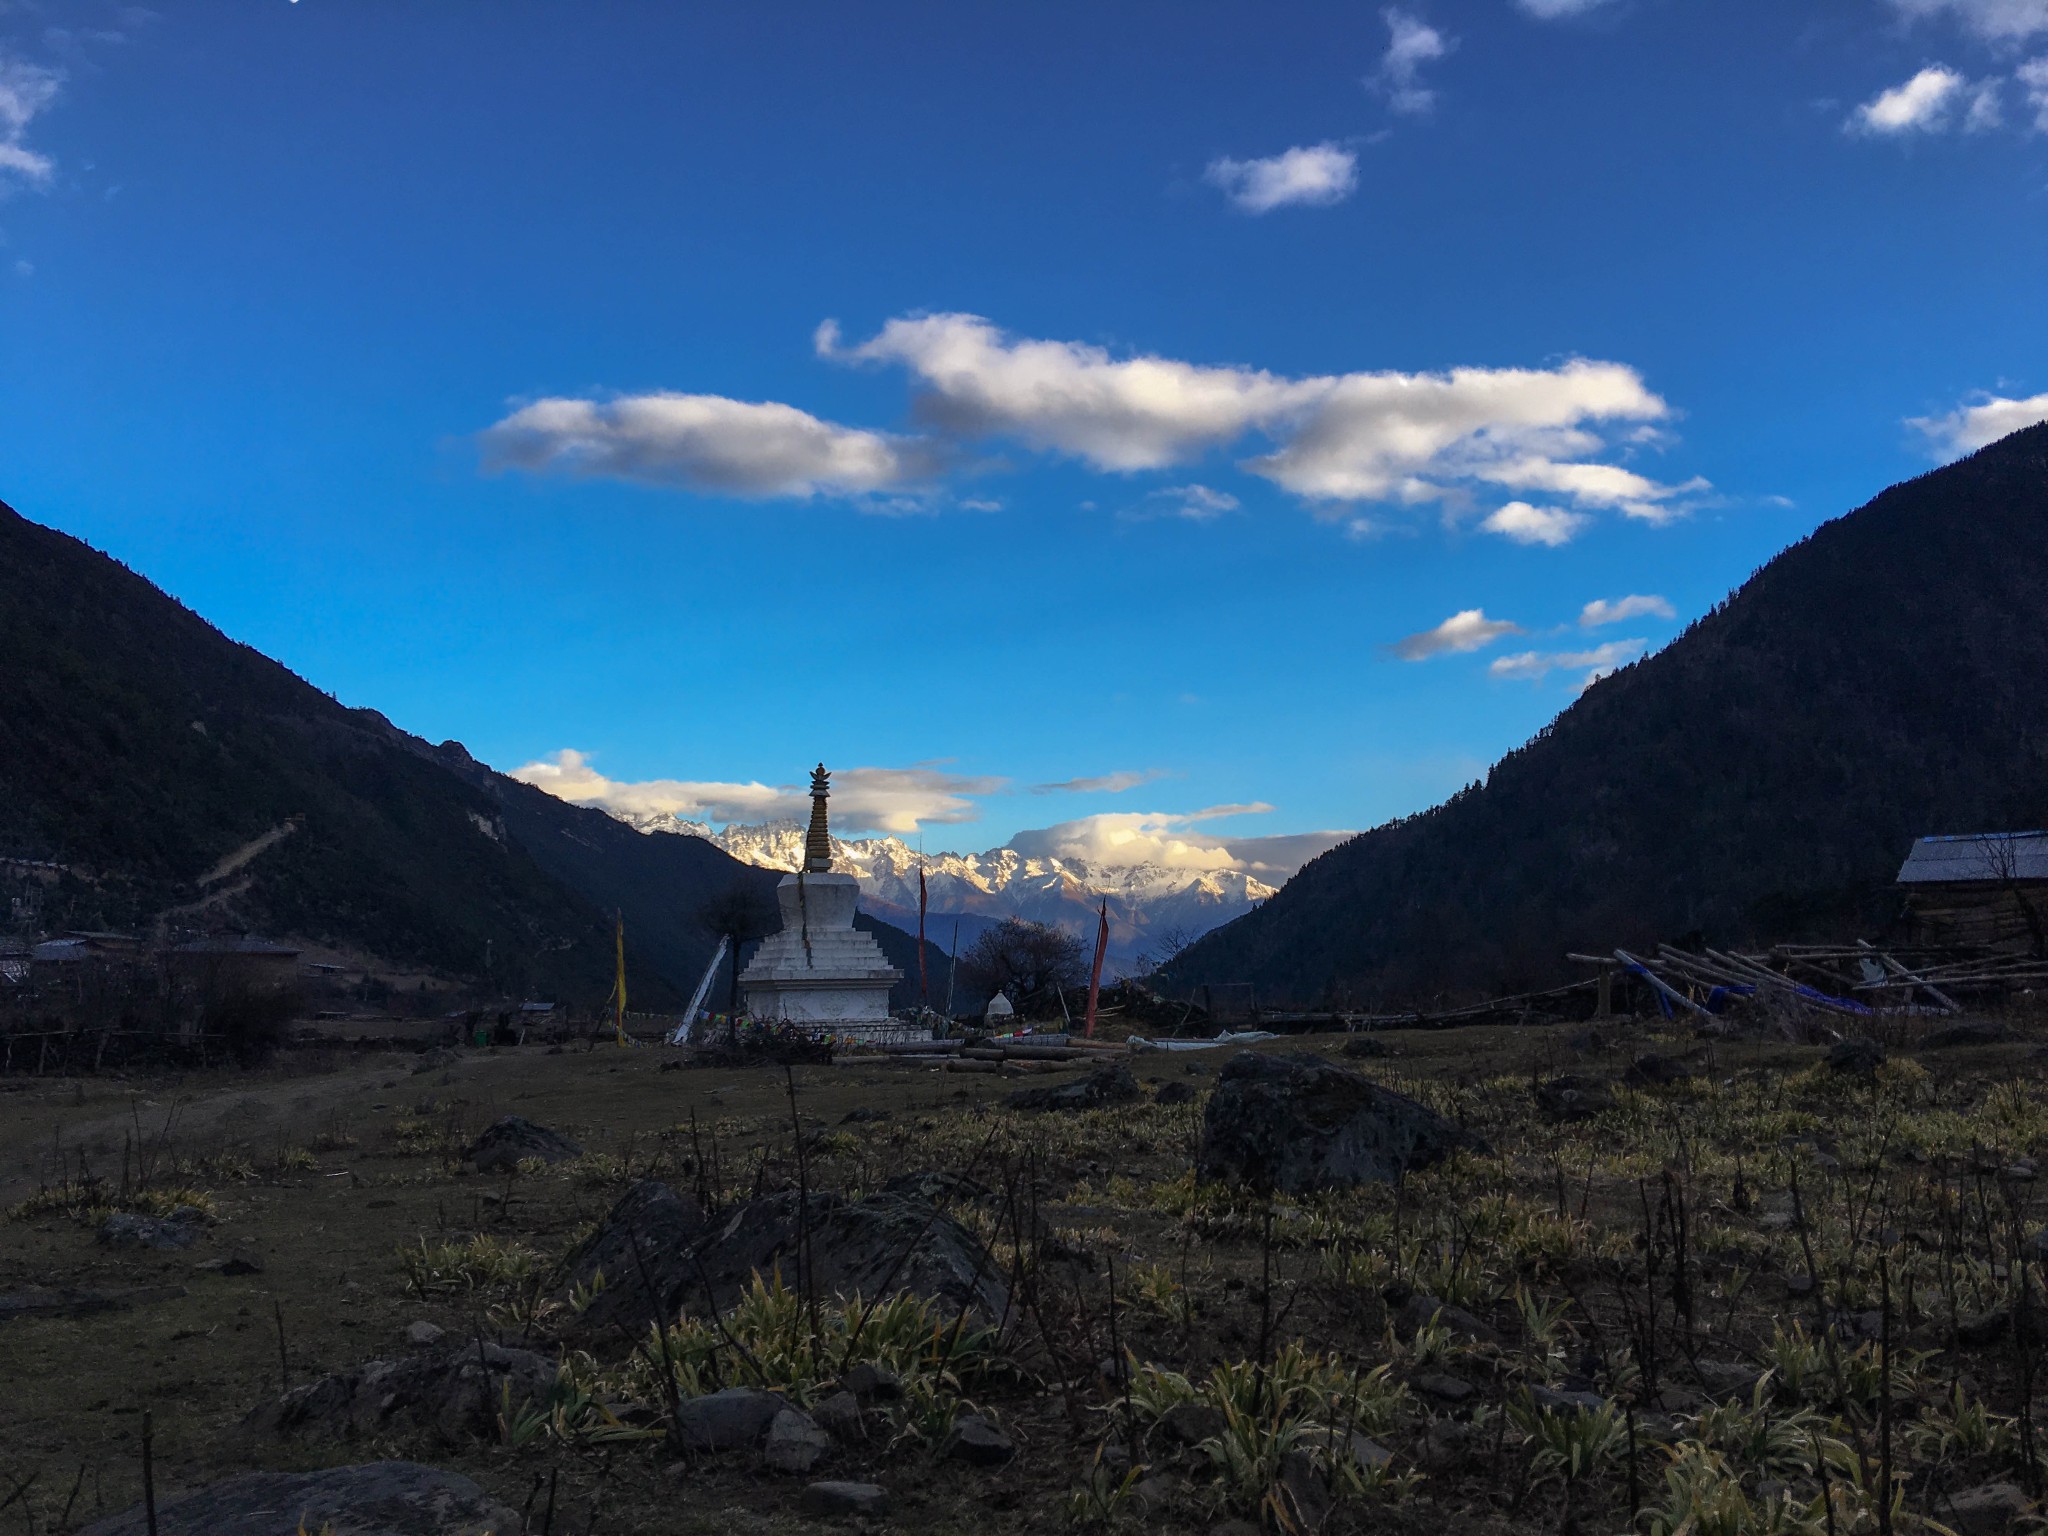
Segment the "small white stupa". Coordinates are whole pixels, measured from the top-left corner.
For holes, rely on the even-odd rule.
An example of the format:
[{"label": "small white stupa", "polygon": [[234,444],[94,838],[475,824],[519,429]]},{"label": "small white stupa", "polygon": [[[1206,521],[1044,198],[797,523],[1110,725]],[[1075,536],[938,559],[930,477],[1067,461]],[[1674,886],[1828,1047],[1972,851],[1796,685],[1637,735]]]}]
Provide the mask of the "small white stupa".
[{"label": "small white stupa", "polygon": [[765,940],[740,978],[752,1018],[870,1036],[894,1032],[897,1027],[889,1014],[889,995],[902,973],[890,965],[872,934],[852,927],[860,892],[856,877],[832,873],[827,810],[830,777],[821,763],[812,775],[812,810],[802,868],[777,883],[782,929]]}]

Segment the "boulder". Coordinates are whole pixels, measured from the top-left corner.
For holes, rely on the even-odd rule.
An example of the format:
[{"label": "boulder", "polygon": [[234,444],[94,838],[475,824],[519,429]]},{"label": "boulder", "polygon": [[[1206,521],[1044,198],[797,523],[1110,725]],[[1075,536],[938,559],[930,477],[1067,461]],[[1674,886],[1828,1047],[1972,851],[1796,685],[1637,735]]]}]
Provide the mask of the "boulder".
[{"label": "boulder", "polygon": [[831,1435],[808,1415],[792,1408],[784,1408],[771,1422],[762,1449],[763,1462],[773,1470],[794,1475],[808,1474],[832,1449]]},{"label": "boulder", "polygon": [[114,1248],[145,1248],[158,1251],[180,1250],[191,1246],[203,1230],[207,1220],[205,1214],[194,1207],[182,1206],[164,1218],[132,1213],[115,1213],[105,1218],[98,1229],[97,1238],[100,1243]]},{"label": "boulder", "polygon": [[1419,1103],[1313,1054],[1263,1055],[1241,1051],[1224,1066],[1207,1107],[1196,1167],[1198,1177],[1289,1193],[1398,1179],[1405,1172],[1429,1166],[1459,1147],[1485,1151],[1484,1142]]},{"label": "boulder", "polygon": [[1098,1064],[1081,1080],[1057,1085],[1027,1089],[1011,1094],[1007,1101],[1009,1108],[1026,1111],[1087,1110],[1134,1102],[1140,1097],[1139,1086],[1128,1066],[1118,1060]]},{"label": "boulder", "polygon": [[1386,1042],[1372,1035],[1358,1035],[1347,1041],[1340,1052],[1345,1057],[1355,1059],[1378,1059],[1390,1056],[1393,1050]]},{"label": "boulder", "polygon": [[1393,1321],[1401,1338],[1411,1339],[1423,1328],[1433,1323],[1450,1331],[1480,1342],[1497,1343],[1498,1335],[1492,1327],[1470,1312],[1426,1294],[1418,1293],[1409,1296],[1395,1312]]},{"label": "boulder", "polygon": [[1575,1074],[1562,1074],[1535,1085],[1532,1094],[1537,1108],[1546,1118],[1556,1121],[1583,1121],[1615,1106],[1611,1088],[1602,1080]]},{"label": "boulder", "polygon": [[1195,1089],[1185,1082],[1171,1081],[1159,1085],[1154,1094],[1154,1103],[1163,1106],[1174,1106],[1193,1102],[1197,1096]]},{"label": "boulder", "polygon": [[[947,1309],[971,1309],[991,1323],[1005,1317],[1009,1296],[998,1265],[975,1236],[922,1195],[894,1186],[853,1202],[828,1192],[809,1195],[808,1238],[812,1282],[820,1294],[874,1298],[902,1290],[935,1299]],[[700,1307],[708,1285],[711,1304],[722,1309],[742,1295],[756,1274],[794,1288],[802,1283],[796,1259],[803,1227],[797,1193],[789,1192],[749,1200],[735,1208],[698,1242],[672,1305],[685,1299]]]},{"label": "boulder", "polygon": [[424,1431],[448,1445],[472,1438],[495,1439],[507,1384],[514,1410],[546,1401],[554,1386],[557,1365],[550,1358],[533,1351],[471,1342],[457,1349],[426,1352],[389,1360],[376,1360],[293,1389],[248,1414],[243,1423],[251,1431],[310,1441],[382,1437],[407,1428]]},{"label": "boulder", "polygon": [[683,1447],[694,1452],[718,1452],[749,1449],[761,1444],[778,1418],[790,1405],[779,1394],[748,1387],[736,1387],[685,1400],[678,1405],[676,1421]]},{"label": "boulder", "polygon": [[[158,1499],[156,1536],[296,1536],[300,1532],[330,1531],[333,1536],[518,1536],[524,1525],[516,1512],[495,1503],[468,1477],[408,1462],[388,1461],[307,1473],[258,1472],[231,1478],[188,1494]],[[151,1528],[141,1505],[83,1528],[78,1536],[145,1536]]]},{"label": "boulder", "polygon": [[1188,1446],[1196,1446],[1209,1439],[1221,1437],[1228,1428],[1228,1422],[1222,1410],[1207,1402],[1190,1400],[1176,1404],[1161,1415],[1158,1421],[1158,1429],[1169,1441]]},{"label": "boulder", "polygon": [[885,1515],[888,1509],[888,1495],[878,1484],[843,1481],[821,1481],[808,1486],[801,1497],[800,1506],[805,1514],[819,1517],[856,1516],[873,1518]]},{"label": "boulder", "polygon": [[565,1264],[573,1284],[588,1291],[602,1274],[603,1286],[577,1320],[579,1331],[641,1338],[657,1316],[672,1322],[678,1300],[696,1275],[690,1249],[703,1233],[707,1221],[697,1201],[654,1179],[634,1183],[614,1205],[597,1231],[571,1254]]},{"label": "boulder", "polygon": [[828,1433],[843,1439],[856,1439],[864,1434],[865,1422],[861,1403],[851,1391],[842,1390],[826,1397],[814,1404],[811,1410],[813,1420]]},{"label": "boulder", "polygon": [[1830,1048],[1826,1059],[1830,1069],[1840,1075],[1867,1077],[1873,1075],[1885,1060],[1885,1050],[1878,1042],[1865,1038],[1848,1038],[1839,1041]]},{"label": "boulder", "polygon": [[940,1451],[943,1457],[982,1467],[998,1466],[1010,1461],[1017,1451],[1012,1438],[981,1415],[963,1415],[954,1421]]},{"label": "boulder", "polygon": [[513,1168],[530,1158],[553,1164],[581,1157],[582,1149],[578,1144],[557,1132],[515,1115],[504,1117],[487,1128],[466,1151],[465,1156],[473,1161],[479,1173]]},{"label": "boulder", "polygon": [[229,1277],[239,1277],[263,1273],[265,1267],[259,1256],[246,1252],[236,1252],[227,1256],[203,1261],[196,1267],[202,1271]]}]

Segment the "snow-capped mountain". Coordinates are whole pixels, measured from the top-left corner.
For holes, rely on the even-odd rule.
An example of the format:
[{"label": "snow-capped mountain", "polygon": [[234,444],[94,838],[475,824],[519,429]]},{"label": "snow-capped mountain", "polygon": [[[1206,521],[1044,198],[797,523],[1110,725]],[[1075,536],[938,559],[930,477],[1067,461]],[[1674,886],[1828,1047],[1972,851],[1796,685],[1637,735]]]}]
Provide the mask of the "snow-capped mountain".
[{"label": "snow-capped mountain", "polygon": [[[1111,968],[1129,973],[1167,945],[1185,942],[1245,912],[1276,890],[1240,870],[1193,871],[1152,865],[1103,865],[1046,856],[1029,856],[1004,846],[980,854],[932,853],[923,856],[928,904],[927,934],[935,942],[948,946],[956,918],[963,947],[985,928],[1013,916],[1050,924],[1093,942],[1099,904],[1108,901]],[[862,884],[864,910],[915,932],[920,854],[897,836],[860,839],[832,838],[834,872],[855,875]],[[644,832],[700,836],[745,863],[792,872],[802,864],[806,828],[794,819],[722,829],[667,814],[624,817]]]}]

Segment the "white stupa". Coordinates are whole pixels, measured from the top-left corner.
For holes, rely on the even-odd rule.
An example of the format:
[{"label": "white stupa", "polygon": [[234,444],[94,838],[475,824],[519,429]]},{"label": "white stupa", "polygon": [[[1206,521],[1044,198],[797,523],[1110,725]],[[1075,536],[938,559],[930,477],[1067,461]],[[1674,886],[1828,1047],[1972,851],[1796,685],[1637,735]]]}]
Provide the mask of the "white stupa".
[{"label": "white stupa", "polygon": [[889,994],[902,973],[890,965],[872,934],[852,927],[861,888],[856,877],[832,873],[827,811],[829,776],[821,763],[812,775],[812,811],[802,868],[777,883],[782,929],[765,940],[740,978],[752,1018],[869,1036],[895,1032],[889,1009]]}]

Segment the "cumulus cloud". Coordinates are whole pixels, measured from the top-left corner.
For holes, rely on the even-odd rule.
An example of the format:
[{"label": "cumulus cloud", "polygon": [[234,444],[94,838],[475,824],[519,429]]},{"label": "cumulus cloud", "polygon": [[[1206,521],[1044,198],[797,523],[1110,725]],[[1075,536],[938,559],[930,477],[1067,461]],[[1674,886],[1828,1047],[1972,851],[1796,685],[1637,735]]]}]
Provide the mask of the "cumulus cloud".
[{"label": "cumulus cloud", "polygon": [[1468,653],[1482,648],[1507,635],[1521,632],[1520,626],[1508,621],[1487,619],[1481,608],[1459,611],[1431,629],[1409,635],[1391,644],[1388,648],[1393,655],[1405,661],[1418,662],[1443,654]]},{"label": "cumulus cloud", "polygon": [[1289,148],[1277,156],[1251,159],[1217,158],[1206,167],[1205,179],[1222,189],[1237,207],[1256,216],[1287,205],[1327,206],[1344,201],[1357,187],[1357,155],[1327,142],[1313,146]]},{"label": "cumulus cloud", "polygon": [[1539,680],[1554,670],[1588,669],[1578,686],[1581,690],[1625,664],[1640,657],[1648,646],[1644,639],[1636,638],[1611,641],[1588,650],[1548,653],[1531,651],[1495,658],[1488,670],[1496,676]]},{"label": "cumulus cloud", "polygon": [[1633,518],[1659,524],[1683,513],[1683,503],[1674,499],[1710,488],[1708,482],[1698,477],[1679,485],[1665,485],[1624,467],[1604,463],[1562,462],[1539,456],[1525,456],[1502,463],[1482,466],[1476,470],[1477,478],[1515,490],[1532,490],[1567,495],[1580,506],[1616,509]]},{"label": "cumulus cloud", "polygon": [[1939,132],[1956,124],[1958,106],[1969,104],[1961,119],[1965,127],[1978,129],[1996,126],[2000,118],[1995,81],[1973,85],[1964,75],[1939,63],[1922,69],[1906,82],[1883,91],[1856,109],[1845,126],[1853,132],[1883,136]]},{"label": "cumulus cloud", "polygon": [[1456,44],[1416,16],[1392,7],[1381,11],[1390,33],[1389,44],[1372,82],[1387,95],[1389,107],[1400,113],[1417,114],[1429,112],[1435,104],[1435,91],[1422,85],[1420,75],[1423,66],[1443,59]]},{"label": "cumulus cloud", "polygon": [[1027,857],[1048,857],[1113,867],[1151,865],[1180,870],[1211,872],[1242,871],[1274,885],[1290,877],[1302,863],[1355,834],[1340,831],[1238,838],[1197,830],[1195,824],[1228,815],[1270,811],[1271,806],[1217,807],[1190,813],[1107,813],[1018,833],[1009,844]]},{"label": "cumulus cloud", "polygon": [[1121,793],[1165,776],[1158,770],[1140,771],[1118,771],[1103,775],[1078,777],[1063,781],[1044,783],[1031,786],[1031,794],[1069,793]]},{"label": "cumulus cloud", "polygon": [[2022,399],[1986,395],[1941,417],[1911,418],[1906,423],[1924,433],[1936,457],[1944,461],[1972,452],[2015,432],[2048,420],[2048,392]]},{"label": "cumulus cloud", "polygon": [[1596,599],[1585,604],[1578,619],[1579,626],[1586,628],[1600,627],[1641,616],[1652,616],[1668,620],[1675,619],[1675,611],[1672,604],[1662,596],[1633,594],[1616,599]]},{"label": "cumulus cloud", "polygon": [[[574,804],[592,806],[644,824],[665,817],[719,823],[806,818],[810,808],[808,782],[773,786],[755,782],[688,781],[663,779],[632,782],[611,780],[592,767],[586,754],[566,748],[549,757],[514,768],[509,775]],[[832,772],[832,813],[835,827],[845,831],[877,831],[909,835],[925,824],[955,824],[978,820],[981,810],[972,798],[1002,791],[1005,779],[954,774],[930,764],[905,768],[857,768]]]},{"label": "cumulus cloud", "polygon": [[1483,529],[1522,544],[1558,547],[1567,543],[1592,520],[1586,515],[1549,507],[1538,507],[1524,501],[1513,501],[1497,509],[1479,524]]},{"label": "cumulus cloud", "polygon": [[2048,0],[1890,0],[1895,9],[1908,18],[1920,18],[1944,15],[1951,16],[1968,30],[1983,38],[1994,41],[2017,42],[2048,32]]},{"label": "cumulus cloud", "polygon": [[931,446],[918,440],[832,424],[784,403],[740,401],[719,396],[661,392],[607,400],[545,398],[518,408],[479,435],[486,466],[620,478],[660,486],[753,498],[861,494],[887,490],[927,477],[939,466]]},{"label": "cumulus cloud", "polygon": [[2022,63],[2015,71],[2015,78],[2026,93],[2028,104],[2035,114],[2034,126],[2037,131],[2048,135],[2048,55]]},{"label": "cumulus cloud", "polygon": [[1100,469],[1123,472],[1167,468],[1259,432],[1275,446],[1242,466],[1307,500],[1333,503],[1388,500],[1411,504],[1442,499],[1451,480],[1558,487],[1587,505],[1617,504],[1639,516],[1679,490],[1585,459],[1604,448],[1595,425],[1662,421],[1670,408],[1626,365],[1578,359],[1548,369],[1464,368],[1433,374],[1378,372],[1291,378],[1248,367],[1203,365],[1153,356],[1117,357],[1086,343],[1011,338],[983,317],[949,313],[893,319],[867,343],[842,348],[835,323],[819,327],[820,354],[853,362],[901,364],[923,385],[916,407],[925,420],[949,435],[1012,437],[1038,449],[1073,455]]},{"label": "cumulus cloud", "polygon": [[29,148],[23,140],[32,121],[55,101],[66,77],[59,71],[34,64],[0,49],[0,192],[13,183],[24,182],[33,185],[47,185],[54,173],[54,163],[48,156]]}]

